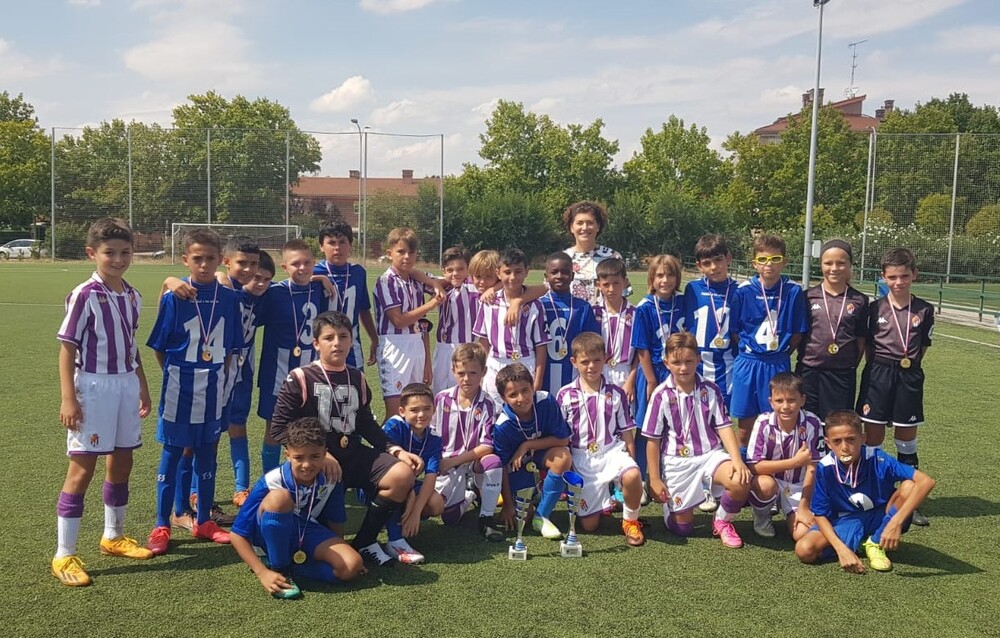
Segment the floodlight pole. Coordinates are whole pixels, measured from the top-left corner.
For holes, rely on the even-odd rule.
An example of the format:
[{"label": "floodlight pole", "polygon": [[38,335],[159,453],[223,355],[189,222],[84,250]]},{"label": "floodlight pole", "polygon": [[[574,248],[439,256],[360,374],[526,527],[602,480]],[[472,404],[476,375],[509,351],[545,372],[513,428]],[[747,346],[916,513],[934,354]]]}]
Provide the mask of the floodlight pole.
[{"label": "floodlight pole", "polygon": [[809,286],[811,270],[813,219],[815,192],[815,181],[817,146],[817,133],[818,113],[820,98],[820,81],[823,15],[824,7],[830,0],[813,0],[813,5],[819,8],[815,82],[812,100],[812,109],[807,194],[802,275],[802,285],[805,289]]},{"label": "floodlight pole", "polygon": [[363,182],[362,178],[363,164],[363,136],[362,129],[357,118],[351,118],[350,122],[356,126],[359,134],[359,160],[358,177],[359,183],[358,194],[358,198],[356,206],[356,210],[359,232],[361,227],[360,221],[361,217],[363,190]]}]

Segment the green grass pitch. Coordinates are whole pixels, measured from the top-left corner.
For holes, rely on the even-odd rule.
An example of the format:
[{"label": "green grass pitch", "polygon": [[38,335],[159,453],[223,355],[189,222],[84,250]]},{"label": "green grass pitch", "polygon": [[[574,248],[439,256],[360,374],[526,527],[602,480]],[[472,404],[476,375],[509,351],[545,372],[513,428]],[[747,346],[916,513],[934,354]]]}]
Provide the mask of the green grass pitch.
[{"label": "green grass pitch", "polygon": [[[103,524],[99,473],[87,497],[79,551],[95,584],[83,589],[64,588],[47,572],[55,544],[55,502],[65,471],[65,433],[58,421],[57,331],[66,294],[93,271],[87,264],[0,264],[0,430],[3,436],[3,487],[0,491],[0,592],[4,632],[12,636],[204,636],[249,635],[447,636],[790,635],[1000,635],[1000,555],[995,541],[1000,520],[997,384],[1000,350],[948,336],[997,345],[997,333],[942,324],[927,360],[926,425],[921,431],[921,462],[939,483],[925,509],[933,524],[906,534],[892,573],[850,576],[834,565],[801,566],[781,525],[776,540],[755,538],[747,512],[735,523],[747,544],[742,550],[728,550],[710,536],[709,516],[697,514],[695,537],[681,541],[665,532],[658,505],[648,506],[641,512],[649,542],[637,550],[625,547],[617,517],[595,534],[583,534],[584,560],[561,560],[556,543],[532,534],[526,538],[532,558],[526,563],[507,561],[507,544],[488,544],[475,534],[470,516],[461,530],[444,529],[438,521],[427,521],[413,544],[428,556],[426,566],[373,570],[354,585],[332,588],[304,581],[305,599],[291,602],[271,600],[230,548],[190,540],[186,533],[176,532],[170,554],[145,562],[99,556],[97,545]],[[146,446],[137,451],[126,530],[143,540],[153,524],[155,468],[159,458],[154,417],[145,419]],[[154,319],[158,286],[164,275],[184,272],[168,265],[135,265],[127,277],[145,295],[140,334],[143,344]],[[233,485],[226,440],[220,446],[218,497],[225,503]],[[257,476],[263,423],[255,417],[250,423],[252,471]],[[144,353],[155,408],[161,380],[148,349]],[[362,512],[349,496],[349,536],[356,528]],[[554,518],[563,527],[567,517],[561,505]],[[381,414],[380,398],[372,403]]]}]

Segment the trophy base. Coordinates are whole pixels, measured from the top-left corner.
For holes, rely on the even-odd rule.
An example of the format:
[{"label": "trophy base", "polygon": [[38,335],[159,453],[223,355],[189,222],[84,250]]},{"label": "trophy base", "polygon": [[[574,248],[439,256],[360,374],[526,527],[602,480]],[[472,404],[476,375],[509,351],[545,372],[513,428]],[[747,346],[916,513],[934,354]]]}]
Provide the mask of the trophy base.
[{"label": "trophy base", "polygon": [[515,560],[526,561],[528,557],[527,547],[523,549],[518,549],[513,546],[509,546],[508,555],[509,560]]},{"label": "trophy base", "polygon": [[583,550],[582,546],[579,542],[575,543],[569,543],[566,541],[560,541],[560,552],[562,557],[567,558],[582,558],[583,554]]}]

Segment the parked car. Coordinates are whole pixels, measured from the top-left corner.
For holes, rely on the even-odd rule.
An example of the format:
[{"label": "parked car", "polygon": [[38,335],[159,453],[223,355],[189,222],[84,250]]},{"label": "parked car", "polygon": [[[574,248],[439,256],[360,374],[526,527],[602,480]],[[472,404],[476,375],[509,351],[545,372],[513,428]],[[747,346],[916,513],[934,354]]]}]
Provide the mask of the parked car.
[{"label": "parked car", "polygon": [[[11,258],[18,259],[29,258],[33,255],[33,250],[40,247],[38,240],[30,239],[17,239],[9,242],[0,247],[0,258]],[[42,249],[40,254],[46,254],[46,250]]]}]

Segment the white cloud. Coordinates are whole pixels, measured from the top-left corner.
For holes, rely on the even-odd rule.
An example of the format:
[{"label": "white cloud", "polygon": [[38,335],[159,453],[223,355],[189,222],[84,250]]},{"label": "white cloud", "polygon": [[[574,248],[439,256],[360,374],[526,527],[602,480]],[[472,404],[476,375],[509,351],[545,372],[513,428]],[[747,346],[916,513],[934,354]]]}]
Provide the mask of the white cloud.
[{"label": "white cloud", "polygon": [[88,7],[97,7],[101,5],[101,0],[68,0],[68,4],[73,6]]},{"label": "white cloud", "polygon": [[555,97],[543,97],[532,104],[527,108],[531,111],[541,114],[549,114],[561,104],[562,104],[563,100]]},{"label": "white cloud", "polygon": [[60,71],[64,65],[59,57],[53,56],[46,59],[36,59],[18,51],[12,42],[0,38],[0,84],[20,82],[25,80],[47,76]]},{"label": "white cloud", "polygon": [[800,100],[801,96],[806,90],[802,88],[794,85],[787,85],[782,87],[766,89],[760,92],[759,103],[778,108],[786,107],[790,104]]},{"label": "white cloud", "polygon": [[387,15],[406,12],[421,9],[444,0],[360,0],[359,5],[363,10],[382,15]]},{"label": "white cloud", "polygon": [[1000,51],[1000,25],[972,25],[943,31],[936,34],[934,47],[939,50],[953,52],[982,52],[995,53]]},{"label": "white cloud", "polygon": [[310,109],[315,112],[341,112],[372,101],[375,96],[371,82],[363,76],[357,75],[348,78],[335,88],[313,100],[310,104]]},{"label": "white cloud", "polygon": [[659,43],[658,41],[646,36],[620,36],[618,37],[608,36],[596,38],[591,41],[591,46],[594,50],[603,51],[626,51],[648,49],[656,47]]},{"label": "white cloud", "polygon": [[414,117],[416,104],[413,100],[406,99],[395,101],[386,106],[375,109],[371,114],[369,118],[372,126],[381,127],[388,126]]}]

